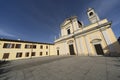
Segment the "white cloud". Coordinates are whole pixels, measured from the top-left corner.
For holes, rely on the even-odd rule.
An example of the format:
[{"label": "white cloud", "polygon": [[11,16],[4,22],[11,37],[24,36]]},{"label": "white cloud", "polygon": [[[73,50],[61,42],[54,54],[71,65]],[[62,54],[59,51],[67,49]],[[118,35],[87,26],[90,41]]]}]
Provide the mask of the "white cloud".
[{"label": "white cloud", "polygon": [[9,33],[3,30],[0,30],[0,35],[2,36],[11,37],[15,37],[15,35]]}]

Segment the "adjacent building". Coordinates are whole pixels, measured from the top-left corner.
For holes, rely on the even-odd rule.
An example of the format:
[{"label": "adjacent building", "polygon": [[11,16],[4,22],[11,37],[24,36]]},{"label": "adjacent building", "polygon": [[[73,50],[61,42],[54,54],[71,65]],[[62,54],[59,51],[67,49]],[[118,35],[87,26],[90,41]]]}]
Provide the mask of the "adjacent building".
[{"label": "adjacent building", "polygon": [[39,57],[46,56],[55,55],[54,52],[54,44],[46,43],[32,42],[28,41],[16,40],[4,39],[0,39],[0,60],[11,60],[22,59],[26,59],[30,58]]},{"label": "adjacent building", "polygon": [[100,20],[98,15],[97,14],[94,9],[90,8],[87,11],[88,18],[90,22],[91,23],[87,26],[84,26],[83,22],[79,21],[76,16],[71,16],[73,17],[68,18],[62,23],[60,27],[61,31],[61,36],[57,39],[55,41],[55,50],[58,56],[59,55],[72,55],[89,56],[106,55],[118,55],[120,52],[120,46],[111,28],[111,24],[113,24],[106,19]]}]

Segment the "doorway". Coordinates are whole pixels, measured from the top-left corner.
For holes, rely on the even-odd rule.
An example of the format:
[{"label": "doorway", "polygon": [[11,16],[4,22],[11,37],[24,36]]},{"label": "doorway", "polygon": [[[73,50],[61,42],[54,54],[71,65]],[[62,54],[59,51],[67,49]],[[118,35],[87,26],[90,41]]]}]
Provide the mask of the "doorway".
[{"label": "doorway", "polygon": [[59,55],[59,50],[57,50],[57,55]]},{"label": "doorway", "polygon": [[75,55],[74,48],[73,44],[70,44],[69,47],[70,55]]},{"label": "doorway", "polygon": [[94,46],[97,53],[97,55],[104,55],[104,54],[101,44],[95,44]]}]

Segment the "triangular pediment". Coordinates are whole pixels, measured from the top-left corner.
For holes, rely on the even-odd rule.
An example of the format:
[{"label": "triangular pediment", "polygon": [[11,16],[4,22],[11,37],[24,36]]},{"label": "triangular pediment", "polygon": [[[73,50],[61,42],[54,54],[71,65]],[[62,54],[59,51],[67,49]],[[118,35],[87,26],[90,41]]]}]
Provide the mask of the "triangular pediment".
[{"label": "triangular pediment", "polygon": [[61,24],[61,28],[62,27],[70,23],[71,21],[72,20],[78,17],[74,16],[72,16],[72,17],[65,19],[65,21]]},{"label": "triangular pediment", "polygon": [[70,21],[70,20],[65,20],[61,25],[61,27],[66,25],[71,22]]}]

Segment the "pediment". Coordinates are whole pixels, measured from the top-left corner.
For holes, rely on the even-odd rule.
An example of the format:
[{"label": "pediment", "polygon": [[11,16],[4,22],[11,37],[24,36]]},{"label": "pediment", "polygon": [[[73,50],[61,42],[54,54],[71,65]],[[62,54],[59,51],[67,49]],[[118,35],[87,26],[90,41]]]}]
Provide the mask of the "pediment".
[{"label": "pediment", "polygon": [[61,28],[62,27],[68,24],[69,22],[70,24],[70,20],[66,20],[61,24]]},{"label": "pediment", "polygon": [[71,16],[70,18],[65,19],[65,21],[61,24],[61,28],[62,27],[70,23],[72,19],[73,20],[78,17],[74,16]]}]

